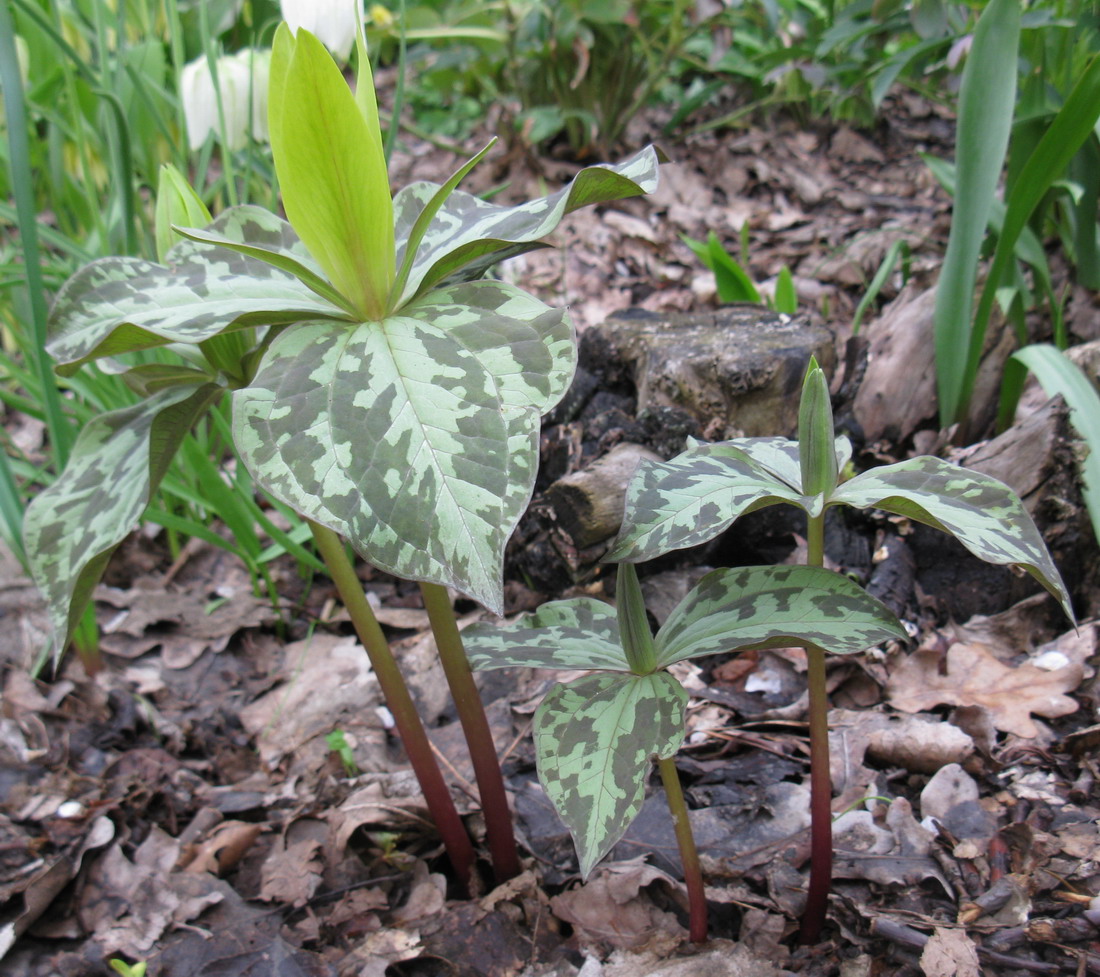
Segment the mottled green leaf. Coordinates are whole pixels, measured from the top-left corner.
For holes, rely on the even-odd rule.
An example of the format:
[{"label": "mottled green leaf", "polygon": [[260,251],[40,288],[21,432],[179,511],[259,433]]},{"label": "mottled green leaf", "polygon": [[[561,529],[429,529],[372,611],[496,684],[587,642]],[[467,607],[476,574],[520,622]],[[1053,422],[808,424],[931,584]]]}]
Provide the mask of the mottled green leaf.
[{"label": "mottled green leaf", "polygon": [[[725,530],[739,515],[779,502],[797,503],[803,498],[800,492],[754,461],[731,442],[694,445],[669,462],[641,461],[628,488],[623,524],[605,560],[640,562],[674,550],[706,542]],[[797,474],[797,457],[793,468]]]},{"label": "mottled green leaf", "polygon": [[[392,286],[389,301],[389,310],[394,310],[402,300],[405,288],[414,260],[414,256],[438,211],[464,178],[485,156],[496,142],[495,136],[482,150],[464,164],[429,198],[423,200],[420,209],[410,227],[402,227],[402,259]],[[425,190],[430,184],[420,184]]]},{"label": "mottled green leaf", "polygon": [[[537,241],[552,232],[565,215],[583,206],[652,192],[657,186],[658,157],[653,147],[648,147],[621,164],[588,167],[580,171],[570,185],[549,196],[512,207],[496,205],[457,190],[450,195],[433,218],[419,246],[400,299],[393,306],[398,309],[403,302],[445,280],[460,277],[466,280],[478,278],[494,263],[538,246]],[[394,197],[398,267],[403,263],[405,246],[423,208],[436,197],[438,185],[424,182],[408,185]]]},{"label": "mottled green leaf", "polygon": [[621,643],[615,608],[589,597],[546,603],[532,613],[523,615],[506,625],[496,626],[480,623],[463,630],[463,643],[471,665],[476,671],[507,667],[541,667],[563,669],[603,669],[625,671],[629,668]]},{"label": "mottled green leaf", "polygon": [[402,577],[453,586],[499,612],[502,608],[503,550],[529,500],[535,475],[540,414],[560,397],[574,368],[571,326],[564,311],[550,309],[511,286],[483,281],[432,294],[387,320],[353,325],[309,322],[292,325],[273,342],[251,386],[234,394],[234,437],[251,472],[267,490],[308,517],[347,537],[367,561]]},{"label": "mottled green leaf", "polygon": [[[46,349],[60,362],[59,372],[70,376],[84,363],[97,358],[176,342],[197,344],[230,329],[295,321],[304,318],[346,318],[346,314],[314,293],[295,277],[266,263],[221,247],[185,240],[171,250],[167,267],[135,258],[116,257],[100,259],[82,268],[60,289],[51,312],[51,339]],[[288,225],[260,209],[249,207],[226,211],[208,228],[211,232],[277,250],[293,251],[294,240],[287,240]]]},{"label": "mottled green leaf", "polygon": [[[174,227],[176,232],[189,240],[230,250],[270,265],[296,278],[316,294],[352,317],[351,306],[324,277],[319,267],[309,256],[278,245],[266,245],[253,241],[243,242],[209,229]],[[250,208],[270,217],[274,217],[258,208]]]},{"label": "mottled green leaf", "polygon": [[960,467],[931,456],[922,456],[866,472],[841,485],[829,500],[831,504],[845,504],[860,508],[874,507],[924,523],[951,534],[973,554],[990,563],[1019,566],[1033,575],[1061,604],[1068,617],[1074,619],[1068,593],[1037,528],[1016,494],[1001,482],[980,472]]},{"label": "mottled green leaf", "polygon": [[643,676],[601,673],[588,676],[567,686],[557,685],[546,697],[535,714],[534,729],[538,775],[545,791],[572,835],[578,852],[581,875],[586,878],[598,861],[605,856],[626,831],[642,806],[651,758],[671,758],[682,744],[687,693],[676,679],[664,672]]},{"label": "mottled green leaf", "polygon": [[[797,442],[778,437],[760,437],[713,443],[689,440],[689,448],[668,462],[641,461],[628,488],[622,527],[605,559],[611,561],[642,562],[673,550],[703,544],[727,529],[740,515],[781,502],[796,504],[815,517],[823,509],[823,498],[802,494],[799,447]],[[852,454],[848,438],[835,438],[836,465],[842,469]]]},{"label": "mottled green leaf", "polygon": [[689,658],[750,647],[759,648],[811,642],[834,654],[855,654],[886,640],[906,637],[895,616],[882,604],[849,579],[828,569],[800,566],[774,566],[715,570],[707,574],[676,608],[657,634],[658,668]]},{"label": "mottled green leaf", "polygon": [[64,473],[31,503],[24,518],[24,538],[33,578],[46,599],[54,630],[53,649],[55,660],[67,644],[115,547],[133,530],[182,439],[195,421],[225,390],[209,382],[198,387],[173,387],[154,394],[140,404],[100,415],[83,427]]}]

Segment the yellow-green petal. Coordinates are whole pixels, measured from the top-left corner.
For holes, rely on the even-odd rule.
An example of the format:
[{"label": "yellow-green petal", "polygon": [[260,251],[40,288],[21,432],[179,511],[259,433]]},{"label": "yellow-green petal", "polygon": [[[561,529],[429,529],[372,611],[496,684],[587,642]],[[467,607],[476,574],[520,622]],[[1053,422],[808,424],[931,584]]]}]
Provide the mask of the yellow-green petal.
[{"label": "yellow-green petal", "polygon": [[274,159],[288,220],[331,281],[365,319],[380,319],[395,271],[392,200],[376,115],[369,123],[338,68],[320,41],[302,29],[295,38],[284,23],[277,31],[273,49],[269,90],[269,130]]}]

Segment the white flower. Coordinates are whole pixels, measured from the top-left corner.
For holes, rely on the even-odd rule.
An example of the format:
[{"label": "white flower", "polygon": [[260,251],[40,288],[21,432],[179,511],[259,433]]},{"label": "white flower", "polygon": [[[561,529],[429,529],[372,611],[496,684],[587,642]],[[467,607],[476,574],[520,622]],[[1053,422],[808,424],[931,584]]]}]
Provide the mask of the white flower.
[{"label": "white flower", "polygon": [[[224,116],[226,149],[237,150],[247,143],[249,135],[256,141],[267,141],[267,94],[270,59],[270,50],[243,49],[235,54],[216,59],[216,71]],[[202,56],[184,66],[181,72],[180,89],[188,132],[189,145],[192,150],[200,148],[211,131],[221,138],[215,85],[207,58]]]},{"label": "white flower", "polygon": [[302,27],[320,40],[338,61],[347,62],[354,42],[357,28],[364,18],[363,0],[280,0],[283,17],[292,31],[296,32]]}]

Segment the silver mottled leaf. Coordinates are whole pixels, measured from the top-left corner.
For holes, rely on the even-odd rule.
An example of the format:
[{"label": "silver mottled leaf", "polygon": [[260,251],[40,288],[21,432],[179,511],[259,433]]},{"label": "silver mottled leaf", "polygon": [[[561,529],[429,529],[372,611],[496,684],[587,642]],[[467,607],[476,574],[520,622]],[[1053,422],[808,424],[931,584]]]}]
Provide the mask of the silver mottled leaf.
[{"label": "silver mottled leaf", "polygon": [[643,676],[603,673],[587,676],[567,686],[557,685],[546,697],[535,714],[534,729],[538,775],[549,799],[571,832],[578,852],[582,877],[586,877],[626,831],[640,809],[644,799],[646,778],[652,758],[672,757],[682,744],[687,693],[676,679],[664,672]]},{"label": "silver mottled leaf", "polygon": [[990,563],[1019,566],[1031,573],[1060,603],[1067,616],[1074,619],[1068,593],[1037,528],[1016,494],[1004,484],[988,475],[958,466],[930,456],[920,456],[892,465],[870,470],[839,486],[829,501],[861,508],[874,507],[905,516],[951,534],[973,554]]},{"label": "silver mottled leaf", "polygon": [[[800,503],[803,498],[799,490],[756,462],[734,443],[696,444],[668,462],[641,461],[628,488],[623,524],[605,560],[641,562],[676,549],[694,546],[712,539],[727,528],[742,514],[779,502]],[[797,455],[794,460],[794,472],[798,472]]]},{"label": "silver mottled leaf", "polygon": [[367,561],[402,577],[450,585],[498,611],[502,609],[503,552],[509,535],[526,507],[534,484],[540,416],[563,393],[574,366],[571,326],[563,310],[552,310],[508,285],[484,281],[431,294],[384,321],[349,325],[320,322],[293,325],[275,340],[250,387],[234,393],[234,437],[251,472],[267,490],[308,517],[346,536]]},{"label": "silver mottled leaf", "polygon": [[66,468],[54,483],[35,497],[24,517],[24,539],[33,578],[46,599],[54,629],[53,650],[55,657],[64,649],[113,550],[135,526],[182,439],[195,421],[225,390],[211,383],[200,386],[174,387],[160,391],[134,406],[106,413],[91,420],[82,430]]},{"label": "silver mottled leaf", "polygon": [[508,624],[497,626],[480,623],[463,630],[463,643],[472,667],[477,670],[511,667],[542,667],[564,669],[603,669],[623,671],[629,668],[621,643],[615,609],[602,602],[587,597],[546,603],[532,613],[523,615]]},{"label": "silver mottled leaf", "polygon": [[[69,376],[84,363],[97,358],[176,342],[196,344],[230,329],[323,317],[346,318],[346,314],[318,295],[292,275],[257,259],[209,244],[183,240],[168,253],[168,266],[133,258],[106,258],[90,263],[70,278],[58,293],[51,311],[51,338],[46,349],[60,362],[59,371]],[[304,263],[310,260],[295,249],[289,225],[258,207],[228,209],[209,227],[212,232],[228,237],[245,236],[258,245],[282,249]]]},{"label": "silver mottled leaf", "polygon": [[[551,232],[565,215],[583,206],[652,192],[657,186],[658,157],[652,147],[648,147],[620,164],[588,167],[580,171],[570,185],[548,196],[512,207],[496,205],[460,191],[453,191],[431,222],[418,250],[398,306],[410,297],[456,275],[467,280],[480,277],[491,264],[531,249],[540,240]],[[438,186],[430,183],[414,183],[401,190],[394,199],[398,267],[403,263],[405,241],[425,204],[435,196]]]},{"label": "silver mottled leaf", "polygon": [[834,654],[855,654],[886,640],[905,638],[905,632],[893,614],[881,603],[848,578],[827,569],[800,566],[775,566],[715,570],[703,577],[667,619],[656,637],[659,668],[692,657],[731,651],[738,648],[776,646],[810,642]]}]

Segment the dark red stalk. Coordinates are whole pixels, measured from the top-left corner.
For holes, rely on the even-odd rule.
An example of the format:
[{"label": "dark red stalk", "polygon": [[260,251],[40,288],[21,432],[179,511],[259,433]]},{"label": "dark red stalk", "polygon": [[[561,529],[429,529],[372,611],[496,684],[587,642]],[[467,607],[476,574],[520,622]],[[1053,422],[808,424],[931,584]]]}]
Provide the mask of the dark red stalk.
[{"label": "dark red stalk", "polygon": [[[809,889],[799,937],[804,945],[818,942],[825,921],[829,891],[831,886],[832,850],[832,794],[828,734],[828,700],[826,678],[825,653],[821,648],[811,645],[807,647],[811,780],[811,863]],[[824,514],[808,518],[807,543],[807,566],[822,566],[824,561]]]},{"label": "dark red stalk", "polygon": [[461,885],[468,891],[475,858],[473,848],[439,768],[426,733],[403,677],[338,536],[328,529],[310,521],[316,544],[369,658],[433,820]]},{"label": "dark red stalk", "polygon": [[445,588],[437,584],[421,583],[421,590],[443,667],[467,743],[478,786],[486,828],[486,834],[496,881],[501,883],[519,874],[520,866],[507,797],[495,745],[483,705],[466,656],[450,599]]}]

